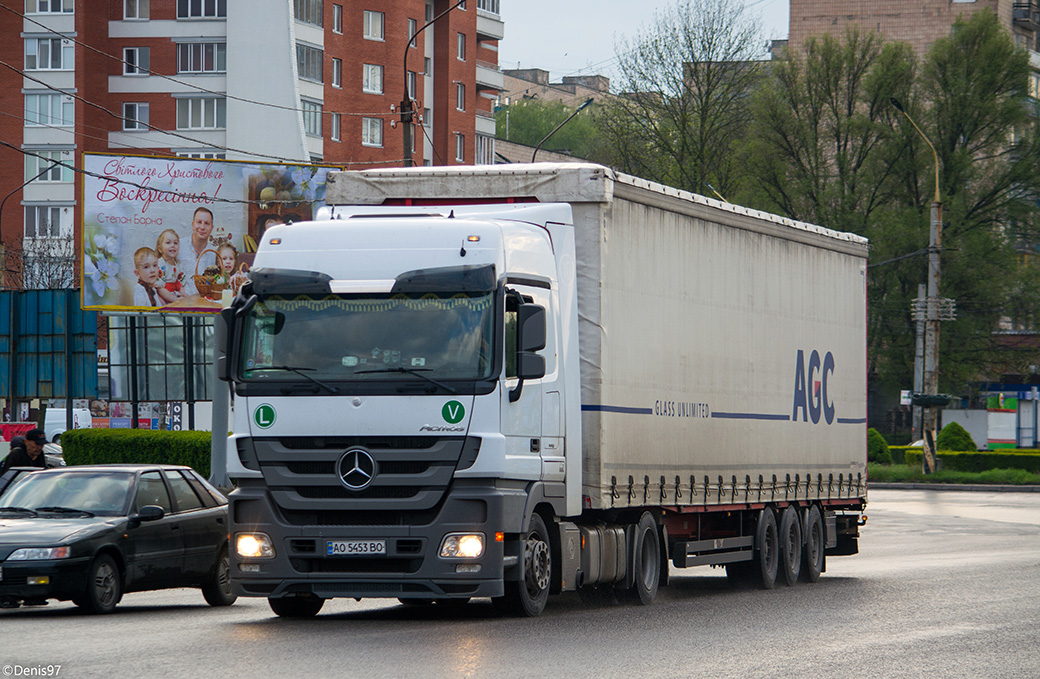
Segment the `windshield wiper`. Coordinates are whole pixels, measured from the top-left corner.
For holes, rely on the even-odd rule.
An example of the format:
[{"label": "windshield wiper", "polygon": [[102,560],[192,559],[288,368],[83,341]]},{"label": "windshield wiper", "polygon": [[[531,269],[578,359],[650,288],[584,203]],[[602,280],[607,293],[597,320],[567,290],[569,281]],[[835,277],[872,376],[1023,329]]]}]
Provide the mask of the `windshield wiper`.
[{"label": "windshield wiper", "polygon": [[338,394],[340,390],[336,387],[323,382],[307,374],[306,371],[313,371],[315,368],[289,366],[286,365],[268,366],[249,369],[252,371],[257,371],[276,370],[293,372],[321,387],[333,394]]},{"label": "windshield wiper", "polygon": [[86,510],[80,509],[57,506],[45,506],[43,507],[37,507],[35,512],[60,513],[65,514],[72,513],[85,515],[89,517],[94,517],[93,513]]},{"label": "windshield wiper", "polygon": [[12,506],[7,506],[5,507],[0,507],[0,513],[7,512],[12,512],[23,513],[28,514],[33,516],[37,516],[37,512],[34,510],[29,508]]},{"label": "windshield wiper", "polygon": [[415,369],[397,366],[385,368],[362,370],[358,370],[353,374],[380,373],[401,373],[410,374],[425,380],[432,384],[453,394],[457,394],[458,390],[421,373],[432,369],[426,368]]}]

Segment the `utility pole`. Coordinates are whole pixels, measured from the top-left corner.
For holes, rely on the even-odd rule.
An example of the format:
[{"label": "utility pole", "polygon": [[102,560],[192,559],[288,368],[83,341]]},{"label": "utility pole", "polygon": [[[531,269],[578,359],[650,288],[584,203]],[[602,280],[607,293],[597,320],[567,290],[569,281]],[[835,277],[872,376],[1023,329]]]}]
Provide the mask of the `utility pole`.
[{"label": "utility pole", "polygon": [[408,51],[416,40],[417,36],[430,26],[467,0],[459,0],[425,24],[409,37],[405,47],[403,62],[403,97],[400,103],[400,124],[403,129],[403,150],[402,167],[412,167],[414,163],[413,158],[413,132],[412,127],[415,116],[415,104],[408,86],[408,71],[407,67]]}]

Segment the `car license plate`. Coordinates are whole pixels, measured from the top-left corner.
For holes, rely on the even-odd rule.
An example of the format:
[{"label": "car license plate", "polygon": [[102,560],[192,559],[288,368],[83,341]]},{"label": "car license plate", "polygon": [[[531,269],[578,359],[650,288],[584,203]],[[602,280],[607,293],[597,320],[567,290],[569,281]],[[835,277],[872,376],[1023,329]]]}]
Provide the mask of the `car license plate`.
[{"label": "car license plate", "polygon": [[339,540],[339,541],[327,541],[327,556],[353,556],[386,555],[386,540]]}]

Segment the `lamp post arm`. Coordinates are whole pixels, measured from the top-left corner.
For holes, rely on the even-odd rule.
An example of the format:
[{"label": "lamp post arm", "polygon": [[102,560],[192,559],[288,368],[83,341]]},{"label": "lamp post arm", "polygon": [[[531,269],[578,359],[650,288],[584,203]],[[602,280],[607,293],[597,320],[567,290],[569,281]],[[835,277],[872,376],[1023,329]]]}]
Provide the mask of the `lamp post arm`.
[{"label": "lamp post arm", "polygon": [[937,153],[933,144],[907,112],[900,107],[900,111],[927,144],[933,154],[935,173],[935,188],[934,203],[941,203],[939,184],[939,162]]},{"label": "lamp post arm", "polygon": [[467,0],[458,0],[457,2],[436,16],[413,33],[406,43],[403,60],[403,95],[400,114],[404,137],[403,161],[404,167],[410,167],[412,163],[412,157],[410,126],[412,119],[412,105],[413,101],[408,90],[408,72],[407,65],[408,51],[419,34]]},{"label": "lamp post arm", "polygon": [[594,99],[590,97],[584,102],[572,113],[560,123],[548,134],[541,140],[535,148],[532,154],[531,163],[535,162],[535,158],[542,145],[560,129],[584,109],[592,103],[593,103]]}]

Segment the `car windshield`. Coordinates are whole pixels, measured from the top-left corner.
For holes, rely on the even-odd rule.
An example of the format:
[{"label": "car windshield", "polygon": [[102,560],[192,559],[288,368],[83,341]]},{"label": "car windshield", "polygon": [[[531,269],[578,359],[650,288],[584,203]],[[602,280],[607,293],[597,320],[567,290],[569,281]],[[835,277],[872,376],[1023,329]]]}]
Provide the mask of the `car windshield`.
[{"label": "car windshield", "polygon": [[43,515],[73,515],[78,512],[104,516],[124,515],[134,475],[128,472],[74,471],[51,473],[43,471],[21,475],[0,497],[0,507],[16,507],[34,510]]},{"label": "car windshield", "polygon": [[299,296],[262,298],[251,310],[245,320],[239,369],[245,381],[312,381],[435,380],[477,380],[491,377],[492,364],[494,292],[449,294],[418,293],[412,294]]}]

